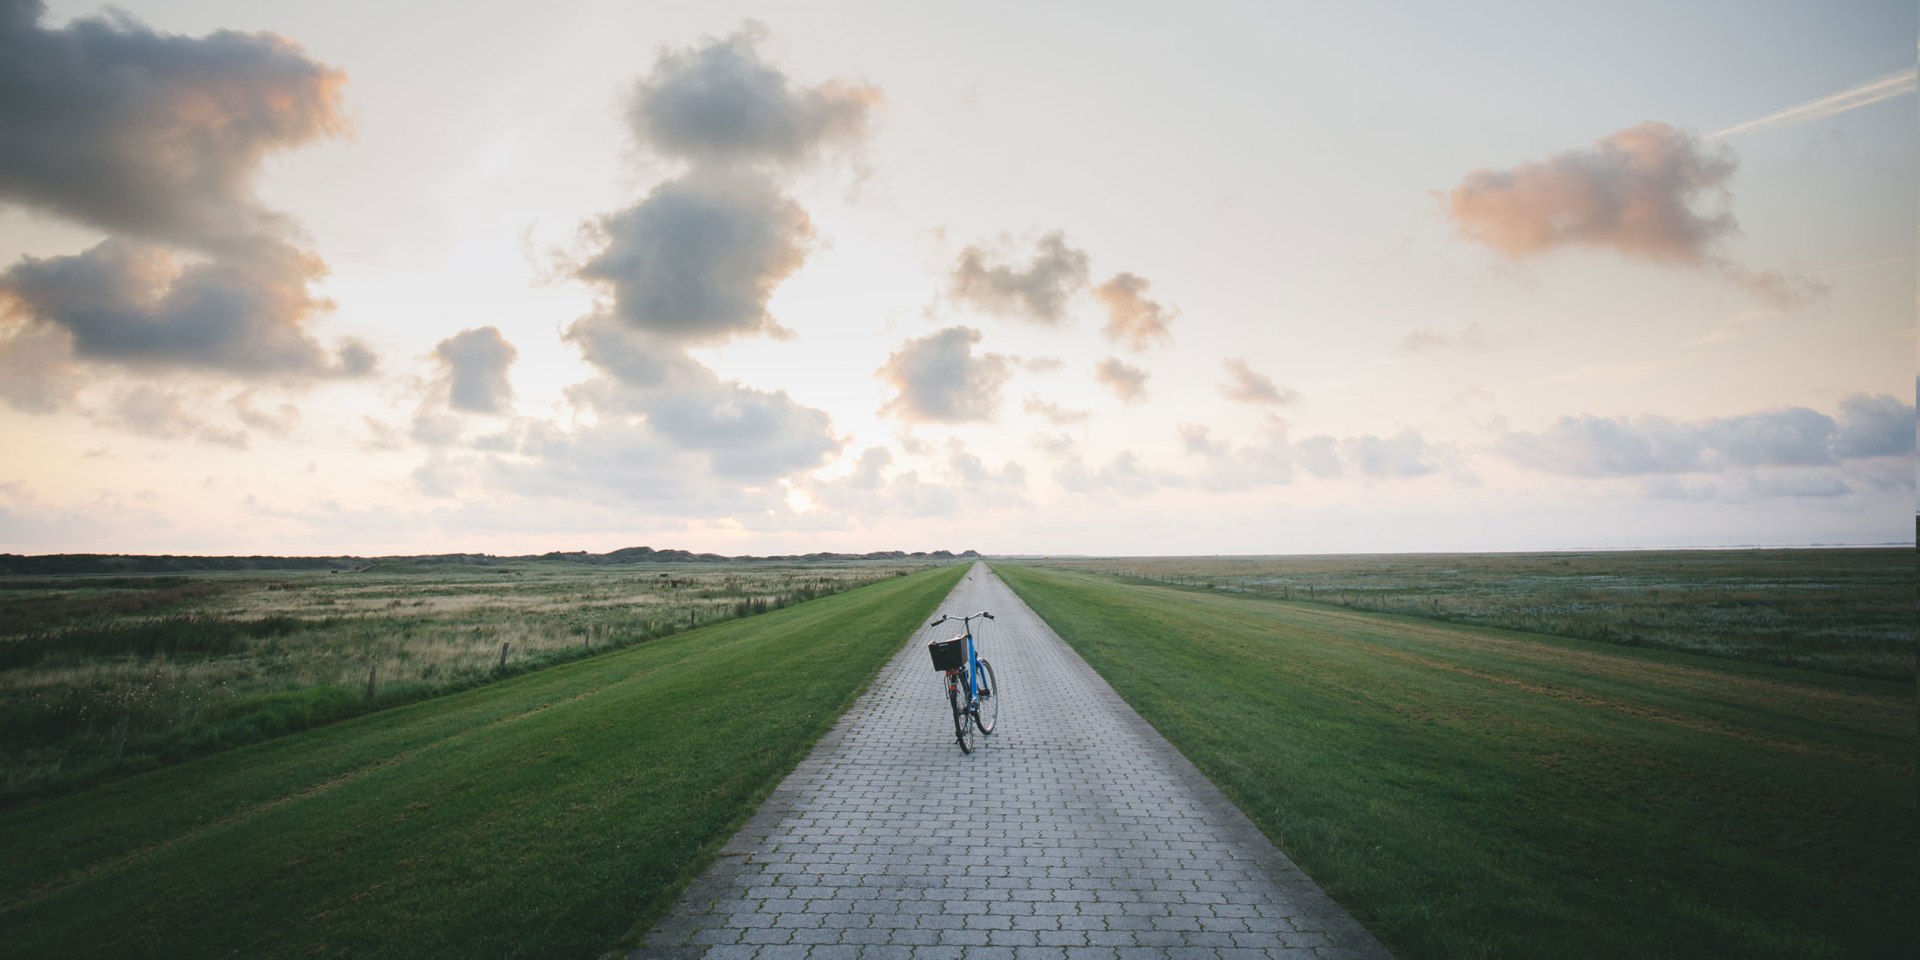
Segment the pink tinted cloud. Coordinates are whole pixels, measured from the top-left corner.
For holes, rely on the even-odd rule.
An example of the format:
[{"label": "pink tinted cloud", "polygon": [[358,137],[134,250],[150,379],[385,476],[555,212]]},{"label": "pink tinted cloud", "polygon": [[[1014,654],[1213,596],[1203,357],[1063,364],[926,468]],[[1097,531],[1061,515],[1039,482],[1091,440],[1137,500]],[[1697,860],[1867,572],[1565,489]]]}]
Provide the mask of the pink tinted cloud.
[{"label": "pink tinted cloud", "polygon": [[[1446,196],[1446,215],[1463,236],[1517,260],[1566,247],[1599,247],[1632,257],[1670,263],[1695,264],[1708,260],[1711,245],[1738,228],[1727,209],[1726,185],[1737,164],[1730,150],[1666,124],[1651,121],[1610,134],[1589,146],[1502,170],[1480,169],[1470,174]],[[1714,208],[1703,212],[1695,206],[1704,197],[1714,202]]]},{"label": "pink tinted cloud", "polygon": [[1170,324],[1179,312],[1150,299],[1146,294],[1152,283],[1143,277],[1123,272],[1095,288],[1093,292],[1107,310],[1109,319],[1104,331],[1109,340],[1126,345],[1135,352],[1156,344],[1171,343]]}]

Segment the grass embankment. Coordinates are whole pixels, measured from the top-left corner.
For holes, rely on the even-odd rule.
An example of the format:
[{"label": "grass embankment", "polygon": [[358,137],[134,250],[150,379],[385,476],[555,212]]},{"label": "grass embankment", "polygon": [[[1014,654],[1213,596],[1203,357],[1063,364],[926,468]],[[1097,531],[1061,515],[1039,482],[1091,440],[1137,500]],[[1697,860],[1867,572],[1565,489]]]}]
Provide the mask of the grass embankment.
[{"label": "grass embankment", "polygon": [[1214,592],[1122,584],[1106,577],[1001,564],[995,570],[1133,705],[1306,870],[1403,958],[1906,957],[1916,889],[1915,696],[1913,686]]},{"label": "grass embankment", "polygon": [[1890,680],[1913,680],[1915,563],[1910,548],[1647,551],[1496,554],[1097,558],[1052,562],[1052,566],[1426,618],[1700,654]]},{"label": "grass embankment", "polygon": [[959,579],[962,564],[655,641],[642,646],[129,778],[95,789],[0,812],[0,920],[10,954],[30,957],[113,956],[586,957],[613,946],[658,912],[828,727]]},{"label": "grass embankment", "polygon": [[458,690],[678,633],[699,624],[760,613],[921,568],[907,563],[727,564],[641,569],[540,561],[483,566],[381,562],[349,575],[310,572],[0,579],[0,804],[82,787],[118,776]]}]

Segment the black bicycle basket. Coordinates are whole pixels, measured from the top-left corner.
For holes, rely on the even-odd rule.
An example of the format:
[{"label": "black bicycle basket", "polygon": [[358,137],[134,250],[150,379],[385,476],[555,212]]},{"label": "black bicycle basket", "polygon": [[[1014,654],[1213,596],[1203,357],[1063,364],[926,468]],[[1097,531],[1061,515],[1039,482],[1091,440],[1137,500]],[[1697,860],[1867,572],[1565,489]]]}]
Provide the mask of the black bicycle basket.
[{"label": "black bicycle basket", "polygon": [[965,637],[961,636],[945,640],[933,640],[928,642],[927,647],[930,653],[934,669],[943,672],[958,669],[964,664],[966,658],[965,649]]}]

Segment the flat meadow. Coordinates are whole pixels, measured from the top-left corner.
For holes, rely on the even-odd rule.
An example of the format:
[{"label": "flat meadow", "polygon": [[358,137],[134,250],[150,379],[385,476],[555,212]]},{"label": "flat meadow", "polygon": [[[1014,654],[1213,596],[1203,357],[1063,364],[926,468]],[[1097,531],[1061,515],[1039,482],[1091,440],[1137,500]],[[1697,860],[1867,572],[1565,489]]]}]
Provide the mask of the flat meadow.
[{"label": "flat meadow", "polygon": [[[1354,608],[1314,590],[1315,601],[1219,587],[1228,561],[1110,562],[1116,569],[1156,574],[1168,583],[1028,564],[994,564],[1009,585],[1302,868],[1404,960],[1463,958],[1890,958],[1911,956],[1913,905],[1920,900],[1914,682],[1694,653]],[[1856,620],[1842,606],[1803,625],[1845,637]],[[1351,585],[1357,570],[1403,562],[1379,557],[1319,580]],[[1904,550],[1908,637],[1914,592],[1911,553]],[[1690,594],[1677,588],[1661,595],[1683,609]],[[1262,558],[1231,572],[1253,580],[1247,568],[1280,565]],[[1685,623],[1696,611],[1675,609],[1666,620]],[[1425,563],[1466,564],[1477,558],[1433,558]],[[1628,567],[1646,558],[1614,557],[1605,562]],[[1703,583],[1706,598],[1727,591]]]},{"label": "flat meadow", "polygon": [[1866,677],[1911,680],[1915,674],[1915,556],[1912,548],[1289,556],[1074,558],[1048,559],[1047,565],[1156,582],[1606,642],[1671,650]]},{"label": "flat meadow", "polygon": [[624,954],[847,708],[960,580],[966,565],[947,564],[747,617],[736,617],[458,691],[0,808],[0,924],[8,957],[251,958],[595,957]]},{"label": "flat meadow", "polygon": [[0,803],[448,692],[735,617],[765,612],[929,566],[915,561],[767,562],[601,565],[534,559],[485,565],[379,559],[336,570],[253,570],[176,575],[0,576]]}]

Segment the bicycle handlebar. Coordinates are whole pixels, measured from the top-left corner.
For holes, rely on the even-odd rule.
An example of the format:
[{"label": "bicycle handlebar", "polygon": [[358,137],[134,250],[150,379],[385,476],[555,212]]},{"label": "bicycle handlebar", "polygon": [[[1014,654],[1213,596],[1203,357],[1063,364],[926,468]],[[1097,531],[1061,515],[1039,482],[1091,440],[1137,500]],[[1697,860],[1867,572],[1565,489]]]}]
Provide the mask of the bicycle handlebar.
[{"label": "bicycle handlebar", "polygon": [[936,626],[951,619],[961,619],[964,624],[972,619],[983,618],[991,620],[995,619],[991,613],[984,611],[975,614],[956,617],[952,615],[943,614],[940,618],[929,624],[929,626]]}]

